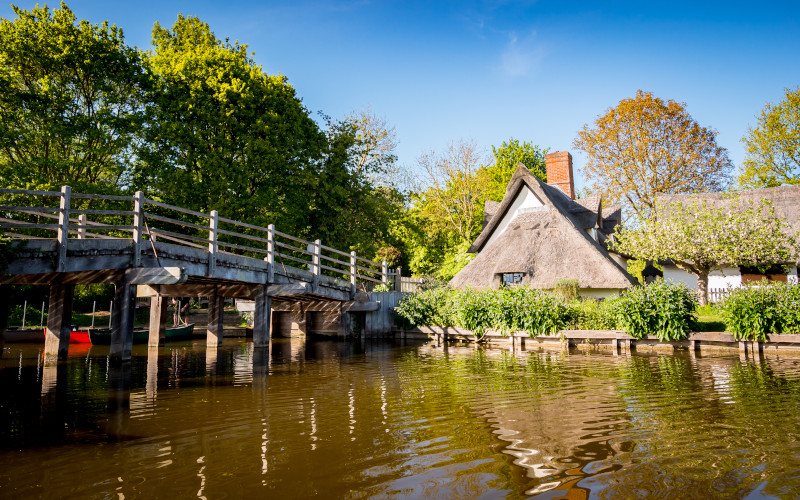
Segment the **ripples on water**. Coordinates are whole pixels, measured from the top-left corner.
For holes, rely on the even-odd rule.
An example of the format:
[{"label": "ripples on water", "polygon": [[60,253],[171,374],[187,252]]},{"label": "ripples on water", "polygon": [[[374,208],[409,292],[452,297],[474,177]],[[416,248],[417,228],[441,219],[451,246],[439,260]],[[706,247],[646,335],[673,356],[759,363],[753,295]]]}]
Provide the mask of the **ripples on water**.
[{"label": "ripples on water", "polygon": [[135,346],[132,363],[116,368],[107,364],[107,347],[73,353],[65,364],[42,367],[40,347],[7,344],[0,366],[0,497],[165,497],[236,498],[257,493],[285,497],[511,498],[530,496],[545,498],[792,497],[800,497],[800,359],[768,357],[755,364],[729,356],[649,355],[615,356],[606,353],[518,351],[435,346],[276,339],[269,351],[230,339],[216,351],[207,351],[203,342],[177,344],[153,351]]}]

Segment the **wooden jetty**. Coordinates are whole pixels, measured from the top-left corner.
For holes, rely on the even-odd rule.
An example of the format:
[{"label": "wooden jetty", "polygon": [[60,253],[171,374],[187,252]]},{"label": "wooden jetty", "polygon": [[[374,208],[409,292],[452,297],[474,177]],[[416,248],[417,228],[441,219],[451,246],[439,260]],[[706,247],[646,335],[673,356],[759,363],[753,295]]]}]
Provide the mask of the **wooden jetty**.
[{"label": "wooden jetty", "polygon": [[0,189],[0,193],[15,205],[0,205],[0,228],[11,240],[6,272],[0,278],[0,313],[0,343],[7,325],[9,284],[49,285],[49,310],[45,334],[45,358],[65,359],[68,349],[74,288],[76,284],[113,283],[115,288],[110,355],[115,360],[130,360],[136,296],[151,298],[149,346],[164,343],[168,297],[209,296],[207,339],[209,347],[222,342],[224,298],[230,297],[255,301],[253,341],[257,347],[269,344],[273,310],[332,311],[339,314],[338,326],[342,335],[350,331],[349,313],[375,311],[381,306],[357,291],[366,291],[376,284],[388,284],[390,272],[385,261],[380,263],[321,244],[320,240],[308,241],[276,230],[274,225],[263,227],[224,218],[216,211],[203,213],[147,199],[141,191],[129,196],[73,193],[68,185],[59,192],[9,189]]}]

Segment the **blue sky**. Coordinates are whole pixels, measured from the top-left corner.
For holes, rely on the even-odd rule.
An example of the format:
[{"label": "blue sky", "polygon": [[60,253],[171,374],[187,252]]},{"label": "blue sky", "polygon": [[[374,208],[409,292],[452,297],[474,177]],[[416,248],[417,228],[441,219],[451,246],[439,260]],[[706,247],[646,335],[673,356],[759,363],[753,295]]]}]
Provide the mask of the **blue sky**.
[{"label": "blue sky", "polygon": [[[745,157],[741,139],[765,103],[781,100],[785,88],[800,85],[800,2],[657,2],[469,1],[435,2],[367,1],[200,1],[119,2],[107,1],[72,1],[68,4],[78,17],[95,22],[107,20],[123,28],[129,44],[148,49],[154,21],[170,27],[179,13],[197,16],[209,24],[217,36],[246,43],[269,74],[285,74],[310,112],[322,111],[338,119],[367,105],[397,128],[399,161],[412,169],[418,156],[433,149],[440,152],[452,139],[472,139],[487,149],[511,137],[574,154],[576,170],[586,161],[571,145],[580,127],[641,88],[663,98],[686,103],[688,111],[702,125],[719,130],[718,143],[727,148],[737,168]],[[0,16],[13,19],[11,7],[4,7]],[[32,8],[35,2],[17,2],[21,8]],[[576,171],[577,184],[583,186],[582,174]]]}]

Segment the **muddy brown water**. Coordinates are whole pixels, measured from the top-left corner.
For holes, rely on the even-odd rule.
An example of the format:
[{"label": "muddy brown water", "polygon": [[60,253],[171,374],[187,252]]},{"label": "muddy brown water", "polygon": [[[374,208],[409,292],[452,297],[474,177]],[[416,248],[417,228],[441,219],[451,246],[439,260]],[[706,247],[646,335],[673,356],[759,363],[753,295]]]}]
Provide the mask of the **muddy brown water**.
[{"label": "muddy brown water", "polygon": [[153,351],[135,345],[132,362],[117,368],[108,364],[106,347],[73,349],[67,362],[42,367],[40,345],[6,344],[0,360],[0,498],[239,498],[254,495],[270,498],[521,498],[800,498],[800,358],[767,357],[756,363],[731,355],[639,354],[616,356],[602,352],[489,349],[450,345],[320,341],[275,338],[270,349],[255,349],[245,339],[230,339],[214,352],[202,342],[177,343]]}]

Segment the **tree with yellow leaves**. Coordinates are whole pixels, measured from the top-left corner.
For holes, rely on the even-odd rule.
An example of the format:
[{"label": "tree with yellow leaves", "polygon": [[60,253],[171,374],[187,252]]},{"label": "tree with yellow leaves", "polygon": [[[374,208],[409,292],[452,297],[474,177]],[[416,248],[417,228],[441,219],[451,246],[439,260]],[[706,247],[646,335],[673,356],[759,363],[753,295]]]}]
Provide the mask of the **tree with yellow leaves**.
[{"label": "tree with yellow leaves", "polygon": [[588,162],[583,170],[594,191],[602,194],[608,205],[621,204],[632,211],[636,221],[646,220],[655,208],[657,193],[673,194],[706,191],[721,191],[727,187],[732,166],[726,149],[716,144],[716,131],[699,125],[687,112],[685,104],[654,97],[652,93],[639,90],[634,98],[623,99],[616,107],[609,109],[595,120],[594,127],[584,125],[573,145],[587,154]]}]

